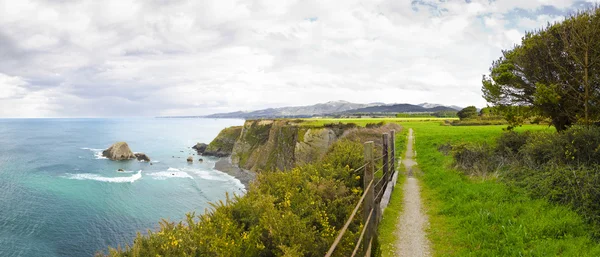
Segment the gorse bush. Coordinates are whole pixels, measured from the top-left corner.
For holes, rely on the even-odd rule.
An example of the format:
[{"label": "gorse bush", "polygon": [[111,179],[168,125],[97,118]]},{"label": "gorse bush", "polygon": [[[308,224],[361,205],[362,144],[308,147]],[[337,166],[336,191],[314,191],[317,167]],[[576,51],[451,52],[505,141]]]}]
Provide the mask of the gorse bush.
[{"label": "gorse bush", "polygon": [[499,137],[495,146],[483,144],[467,144],[451,145],[455,166],[468,175],[485,175],[491,173],[500,174],[501,180],[526,189],[532,196],[547,199],[553,202],[569,206],[576,210],[597,228],[593,233],[596,238],[600,238],[600,127],[589,127],[575,126],[559,133],[529,132],[522,133],[508,132]]},{"label": "gorse bush", "polygon": [[[132,245],[123,248],[109,249],[107,256],[323,256],[327,251],[351,212],[362,193],[362,172],[356,169],[364,164],[363,147],[362,140],[365,136],[370,137],[381,136],[380,130],[358,129],[360,135],[339,140],[333,144],[320,162],[300,166],[285,172],[270,171],[259,174],[244,196],[233,196],[212,205],[212,210],[202,215],[188,214],[185,221],[177,223],[162,221],[159,230],[155,232],[149,231],[147,235],[138,234]],[[336,250],[334,256],[350,256],[362,226],[360,217],[356,216]]]}]

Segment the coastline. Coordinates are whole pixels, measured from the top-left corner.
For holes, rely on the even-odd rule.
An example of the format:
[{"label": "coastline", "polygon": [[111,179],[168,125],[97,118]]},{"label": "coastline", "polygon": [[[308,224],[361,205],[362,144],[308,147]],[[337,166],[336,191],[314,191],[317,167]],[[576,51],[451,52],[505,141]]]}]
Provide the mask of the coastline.
[{"label": "coastline", "polygon": [[256,177],[256,173],[246,170],[240,168],[232,164],[230,157],[221,157],[215,164],[215,169],[222,172],[226,173],[236,178],[248,189],[250,184]]}]

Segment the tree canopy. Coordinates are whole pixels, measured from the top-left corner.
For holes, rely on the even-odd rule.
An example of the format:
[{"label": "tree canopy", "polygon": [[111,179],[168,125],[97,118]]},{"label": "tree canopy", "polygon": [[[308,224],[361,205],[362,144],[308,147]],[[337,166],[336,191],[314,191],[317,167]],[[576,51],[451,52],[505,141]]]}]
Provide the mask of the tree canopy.
[{"label": "tree canopy", "polygon": [[478,116],[478,112],[476,107],[474,106],[469,106],[464,108],[457,113],[457,115],[460,119],[460,120],[476,118]]},{"label": "tree canopy", "polygon": [[597,6],[590,9],[576,13],[568,17],[562,22],[550,24],[545,28],[537,31],[529,32],[523,37],[521,44],[516,46],[512,49],[503,51],[502,57],[492,63],[489,76],[484,76],[482,89],[484,98],[492,105],[505,113],[505,118],[514,125],[533,115],[550,118],[557,130],[561,131],[576,123],[589,124],[600,119],[600,10]]}]

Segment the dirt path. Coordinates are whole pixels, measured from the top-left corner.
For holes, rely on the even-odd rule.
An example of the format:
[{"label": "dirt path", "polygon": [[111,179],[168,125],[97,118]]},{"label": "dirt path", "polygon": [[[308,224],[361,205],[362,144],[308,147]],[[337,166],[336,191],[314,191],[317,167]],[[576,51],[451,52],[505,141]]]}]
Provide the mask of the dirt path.
[{"label": "dirt path", "polygon": [[413,166],[417,163],[412,159],[414,158],[413,143],[413,131],[409,128],[409,135],[405,159],[403,160],[408,176],[403,188],[403,212],[400,218],[396,232],[398,235],[398,240],[396,243],[396,250],[397,256],[417,257],[420,256],[431,256],[430,251],[430,244],[426,236],[425,230],[428,225],[428,220],[422,209],[419,184],[417,179],[413,175]]}]

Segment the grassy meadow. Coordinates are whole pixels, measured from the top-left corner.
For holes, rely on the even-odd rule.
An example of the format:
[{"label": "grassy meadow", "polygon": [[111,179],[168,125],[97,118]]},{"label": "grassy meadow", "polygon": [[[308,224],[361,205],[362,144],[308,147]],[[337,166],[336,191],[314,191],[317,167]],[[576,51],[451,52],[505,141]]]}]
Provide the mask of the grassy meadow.
[{"label": "grassy meadow", "polygon": [[337,123],[353,123],[359,126],[364,126],[370,123],[377,123],[382,122],[399,123],[401,124],[405,122],[427,122],[431,121],[436,122],[442,122],[445,120],[458,120],[458,118],[449,118],[427,117],[406,117],[402,118],[338,118],[314,118],[302,119],[303,121],[300,125],[307,126],[322,126],[326,124]]},{"label": "grassy meadow", "polygon": [[[600,256],[600,246],[591,238],[589,225],[578,214],[566,207],[551,204],[544,200],[531,199],[524,190],[506,185],[493,178],[468,177],[452,168],[452,157],[444,155],[437,150],[439,146],[446,143],[471,142],[484,142],[491,143],[502,134],[502,126],[476,126],[464,127],[442,126],[435,122],[403,123],[405,128],[414,128],[418,165],[423,172],[420,176],[424,200],[430,220],[429,236],[435,256]],[[554,132],[554,128],[538,125],[528,125],[515,129],[518,131],[533,130]]]}]

